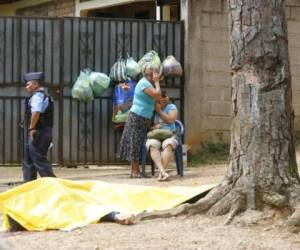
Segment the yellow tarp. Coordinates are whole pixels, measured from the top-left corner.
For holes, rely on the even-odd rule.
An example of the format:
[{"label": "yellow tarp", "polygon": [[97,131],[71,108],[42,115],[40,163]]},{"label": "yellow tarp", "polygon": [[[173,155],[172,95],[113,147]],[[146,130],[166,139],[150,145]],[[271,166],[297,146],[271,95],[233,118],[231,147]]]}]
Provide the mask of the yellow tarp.
[{"label": "yellow tarp", "polygon": [[194,187],[176,187],[162,188],[147,186],[116,184],[108,183],[100,181],[73,181],[56,178],[40,178],[40,179],[24,184],[0,194],[0,208],[4,217],[3,230],[9,230],[8,215],[12,218],[27,230],[36,230],[40,231],[50,229],[54,229],[69,230],[89,224],[98,222],[100,218],[112,211],[127,212],[137,214],[144,211],[161,210],[172,208],[214,187],[216,185],[206,185]]}]

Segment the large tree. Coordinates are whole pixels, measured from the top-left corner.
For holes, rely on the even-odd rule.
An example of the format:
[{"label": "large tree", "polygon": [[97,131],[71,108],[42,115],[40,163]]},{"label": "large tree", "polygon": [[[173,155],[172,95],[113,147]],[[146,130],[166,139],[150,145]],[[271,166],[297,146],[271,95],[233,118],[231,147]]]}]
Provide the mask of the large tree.
[{"label": "large tree", "polygon": [[170,210],[149,214],[141,214],[142,219],[161,217],[186,213],[190,214],[207,212],[212,215],[218,215],[229,214],[228,222],[238,213],[250,209],[262,209],[266,206],[281,208],[286,207],[292,208],[293,213],[287,222],[291,225],[300,225],[300,181],[297,168],[293,138],[293,120],[294,116],[292,104],[291,78],[288,51],[288,44],[285,14],[285,0],[228,0],[230,23],[231,62],[232,83],[232,117],[230,161],[226,176],[221,184],[210,192],[207,196],[192,205],[186,204]]}]

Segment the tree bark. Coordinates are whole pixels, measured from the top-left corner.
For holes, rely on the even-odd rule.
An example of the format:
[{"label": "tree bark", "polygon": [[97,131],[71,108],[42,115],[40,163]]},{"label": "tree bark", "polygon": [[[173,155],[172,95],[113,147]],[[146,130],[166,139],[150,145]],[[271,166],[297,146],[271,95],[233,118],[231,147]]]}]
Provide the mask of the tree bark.
[{"label": "tree bark", "polygon": [[[285,0],[228,0],[230,23],[231,62],[232,84],[232,116],[230,161],[227,173],[221,185],[195,204],[183,206],[175,210],[165,211],[165,214],[176,215],[187,213],[207,212],[212,215],[229,214],[228,223],[236,214],[248,209],[261,209],[265,206],[271,206],[279,208],[288,207],[294,208],[294,213],[288,221],[289,225],[300,225],[300,181],[296,161],[295,149],[293,142],[293,122],[294,116],[292,104],[291,78],[288,51],[287,29],[285,15]],[[146,215],[141,215],[141,218],[146,218]],[[160,212],[160,217],[164,212]]]},{"label": "tree bark", "polygon": [[293,122],[294,116],[292,104],[291,78],[288,51],[287,29],[285,15],[285,0],[267,0],[257,1],[229,0],[230,22],[231,61],[232,77],[232,122],[230,160],[229,168],[226,178],[228,183],[234,183],[234,187],[241,187],[246,198],[247,208],[258,209],[266,204],[278,207],[282,207],[298,203],[296,197],[292,198],[292,190],[297,190],[299,185],[299,178],[293,141]]}]

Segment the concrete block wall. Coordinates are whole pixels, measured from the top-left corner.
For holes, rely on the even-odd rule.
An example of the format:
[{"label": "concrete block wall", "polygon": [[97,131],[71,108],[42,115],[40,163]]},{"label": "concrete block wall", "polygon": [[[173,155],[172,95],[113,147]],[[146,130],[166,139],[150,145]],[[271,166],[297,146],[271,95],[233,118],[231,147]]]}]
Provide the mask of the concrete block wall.
[{"label": "concrete block wall", "polygon": [[192,18],[186,20],[186,32],[188,35],[185,43],[186,47],[185,56],[186,60],[185,64],[186,74],[185,106],[186,136],[186,143],[192,146],[192,151],[196,151],[200,146],[203,141],[214,139],[221,140],[229,142],[230,138],[231,91],[230,86],[231,80],[229,66],[229,54],[230,56],[228,19],[226,1],[220,0],[204,0],[200,1],[192,0],[187,3],[187,10]]},{"label": "concrete block wall", "polygon": [[[185,9],[191,18],[185,17],[186,25],[185,23],[187,37],[185,43],[186,72],[185,109],[186,133],[186,143],[192,145],[192,151],[197,150],[200,146],[201,142],[208,140],[222,140],[229,143],[230,139],[231,113],[231,87],[230,64],[229,25],[227,0],[191,0],[181,2],[186,4]],[[293,97],[293,101],[296,118],[295,119],[295,126],[296,130],[300,130],[300,0],[286,0],[286,12],[288,23],[288,32],[290,57],[292,77]]]},{"label": "concrete block wall", "polygon": [[203,135],[203,139],[215,139],[229,141],[230,135],[230,124],[231,120],[230,116],[231,112],[230,74],[229,61],[230,50],[229,45],[229,25],[226,1],[210,1],[203,1],[202,20],[201,27],[203,34],[201,38],[203,61],[202,66],[202,90],[204,93],[203,97],[204,113],[202,123],[202,129],[206,131]]}]

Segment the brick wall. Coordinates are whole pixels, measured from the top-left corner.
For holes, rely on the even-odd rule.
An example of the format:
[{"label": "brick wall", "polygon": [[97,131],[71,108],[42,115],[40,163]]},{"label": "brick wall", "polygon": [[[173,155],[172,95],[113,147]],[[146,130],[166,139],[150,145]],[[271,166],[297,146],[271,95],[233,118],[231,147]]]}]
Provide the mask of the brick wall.
[{"label": "brick wall", "polygon": [[[188,35],[186,42],[186,76],[185,121],[194,121],[192,122],[186,122],[186,142],[192,146],[195,151],[202,141],[209,140],[215,138],[230,142],[231,108],[231,80],[229,63],[230,59],[228,7],[226,0],[189,0],[187,10],[192,18],[187,18],[186,31]],[[290,58],[292,77],[293,101],[296,118],[295,119],[295,126],[296,130],[300,130],[300,0],[286,0],[286,14],[288,22],[288,33]]]},{"label": "brick wall", "polygon": [[75,14],[75,0],[54,0],[54,1],[47,3],[29,7],[17,9],[16,14],[20,16],[70,16],[74,16]]}]

